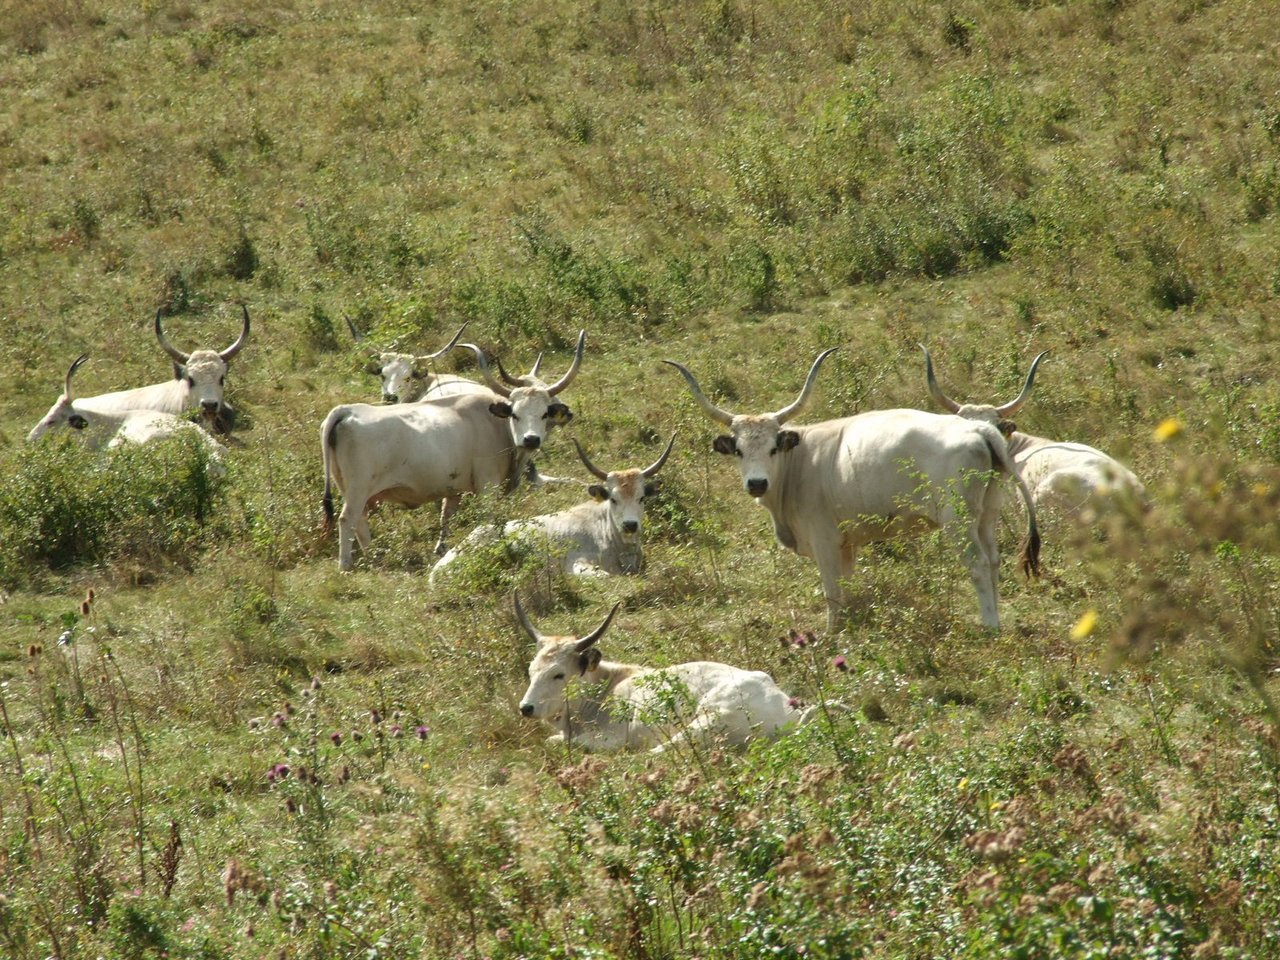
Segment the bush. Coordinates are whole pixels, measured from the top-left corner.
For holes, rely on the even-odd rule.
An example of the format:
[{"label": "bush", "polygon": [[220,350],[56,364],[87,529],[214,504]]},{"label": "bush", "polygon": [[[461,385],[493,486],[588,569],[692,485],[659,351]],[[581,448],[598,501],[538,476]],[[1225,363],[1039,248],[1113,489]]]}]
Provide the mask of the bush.
[{"label": "bush", "polygon": [[207,541],[222,499],[223,480],[213,475],[207,449],[197,437],[176,437],[143,446],[128,446],[102,455],[87,450],[73,437],[20,448],[0,465],[0,581],[10,586],[27,586],[43,571],[123,561],[148,565],[163,561],[182,561]]}]

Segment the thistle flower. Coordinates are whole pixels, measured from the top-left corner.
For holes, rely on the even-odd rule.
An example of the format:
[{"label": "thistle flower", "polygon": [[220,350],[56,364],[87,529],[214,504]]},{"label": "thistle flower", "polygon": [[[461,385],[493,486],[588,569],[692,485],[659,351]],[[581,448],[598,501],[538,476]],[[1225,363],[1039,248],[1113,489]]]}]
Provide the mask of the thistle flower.
[{"label": "thistle flower", "polygon": [[389,729],[390,736],[398,738],[402,736],[403,732],[403,727],[398,723],[393,723]]},{"label": "thistle flower", "polygon": [[269,782],[273,783],[278,780],[282,780],[288,777],[290,772],[290,768],[287,764],[281,763],[277,763],[271,767],[267,774],[267,778]]},{"label": "thistle flower", "polygon": [[337,731],[331,732],[330,738],[335,746],[340,746],[343,738],[341,732]]},{"label": "thistle flower", "polygon": [[418,725],[415,729],[415,734],[418,740],[425,740],[430,731],[429,727],[425,725]]},{"label": "thistle flower", "polygon": [[847,672],[849,669],[846,659],[843,655],[837,655],[832,662],[833,666],[838,670],[842,672]]},{"label": "thistle flower", "polygon": [[370,719],[372,723],[376,725],[382,723],[382,716],[380,712],[377,708],[370,709]]}]

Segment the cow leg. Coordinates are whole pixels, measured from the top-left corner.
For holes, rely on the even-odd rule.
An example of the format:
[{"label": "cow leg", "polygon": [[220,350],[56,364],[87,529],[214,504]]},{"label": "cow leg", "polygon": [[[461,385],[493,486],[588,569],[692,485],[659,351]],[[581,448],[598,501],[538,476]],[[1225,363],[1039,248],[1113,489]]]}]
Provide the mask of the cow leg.
[{"label": "cow leg", "polygon": [[363,518],[355,519],[351,516],[353,501],[351,497],[346,497],[338,521],[339,565],[341,571],[351,571],[354,565],[353,554],[353,544],[355,537],[355,529]]},{"label": "cow leg", "polygon": [[442,501],[440,520],[440,531],[439,538],[435,546],[435,553],[441,557],[447,550],[448,522],[457,510],[460,503],[460,495],[446,496]]},{"label": "cow leg", "polygon": [[852,575],[853,548],[846,550],[840,530],[833,528],[830,532],[815,539],[811,548],[813,558],[818,565],[828,612],[827,627],[829,633],[837,633],[848,602],[845,584]]},{"label": "cow leg", "polygon": [[988,542],[993,556],[999,557],[994,542],[994,527],[989,534],[983,529],[983,519],[979,516],[972,519],[966,530],[968,541],[963,550],[964,561],[978,596],[980,615],[983,625],[997,632],[1000,628],[998,609],[998,589],[995,568],[989,559]]}]

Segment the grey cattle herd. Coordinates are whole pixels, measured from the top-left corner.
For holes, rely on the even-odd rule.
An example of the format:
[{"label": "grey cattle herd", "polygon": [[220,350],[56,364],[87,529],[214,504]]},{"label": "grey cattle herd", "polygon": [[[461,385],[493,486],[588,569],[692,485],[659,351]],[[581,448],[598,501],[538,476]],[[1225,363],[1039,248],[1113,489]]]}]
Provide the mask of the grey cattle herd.
[{"label": "grey cattle herd", "polygon": [[[1007,480],[1014,484],[1025,509],[1026,529],[1018,560],[1027,576],[1039,573],[1038,509],[1087,520],[1117,496],[1142,500],[1144,488],[1132,472],[1106,454],[1087,445],[1024,434],[1009,420],[1028,400],[1043,353],[1034,359],[1019,397],[1002,405],[959,404],[938,386],[930,353],[923,345],[927,389],[944,414],[909,409],[879,410],[801,426],[791,422],[805,407],[830,348],[817,356],[796,399],[776,412],[735,414],[709,400],[692,371],[675,360],[662,360],[680,375],[703,413],[728,431],[713,442],[713,451],[737,459],[744,492],[769,511],[779,544],[816,562],[826,603],[828,631],[840,629],[857,549],[875,540],[937,528],[956,530],[984,626],[999,630],[997,520]],[[568,574],[604,576],[642,573],[644,501],[675,445],[674,434],[659,458],[645,467],[606,471],[596,466],[575,438],[578,457],[592,478],[587,501],[559,512],[479,527],[449,550],[449,523],[463,494],[555,481],[539,474],[534,459],[553,429],[574,417],[562,395],[579,375],[587,336],[580,331],[570,368],[556,381],[542,378],[540,354],[527,375],[513,376],[474,343],[460,343],[465,323],[445,346],[432,354],[374,353],[368,369],[381,380],[382,404],[350,403],[332,408],[320,428],[326,522],[334,522],[334,486],[344,495],[337,521],[339,568],[347,572],[370,543],[369,509],[384,501],[411,507],[442,502],[434,584],[461,555],[502,539],[534,538]],[[617,613],[617,607],[586,637],[545,635],[533,626],[516,596],[515,618],[537,645],[520,711],[555,728],[554,740],[574,739],[589,749],[649,748],[660,751],[684,740],[712,738],[735,744],[784,731],[808,719],[768,675],[720,663],[700,662],[657,668],[604,661],[596,645]],[[147,442],[187,430],[201,435],[218,470],[227,451],[211,434],[230,432],[235,418],[223,394],[228,365],[250,336],[249,312],[243,307],[243,330],[224,350],[179,351],[166,339],[159,312],[154,325],[157,342],[174,363],[170,381],[91,397],[73,398],[72,379],[87,356],[70,364],[61,396],[27,438],[32,441],[62,426],[79,433],[93,447]],[[473,352],[483,382],[431,371],[430,364],[458,347]],[[693,708],[674,726],[654,726],[652,706],[674,685]],[[576,679],[588,695],[570,698],[567,685]],[[198,410],[203,426],[182,416]],[[365,337],[348,318],[356,342]]]}]

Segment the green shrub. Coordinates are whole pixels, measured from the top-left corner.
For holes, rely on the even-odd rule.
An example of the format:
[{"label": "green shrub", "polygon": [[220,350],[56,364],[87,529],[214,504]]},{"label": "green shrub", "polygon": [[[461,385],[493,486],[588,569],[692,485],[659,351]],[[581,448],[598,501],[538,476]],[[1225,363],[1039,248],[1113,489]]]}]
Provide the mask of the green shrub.
[{"label": "green shrub", "polygon": [[131,445],[101,454],[86,450],[76,438],[66,437],[17,449],[0,464],[0,580],[11,586],[26,586],[39,579],[39,572],[114,562],[150,565],[165,561],[182,563],[210,539],[222,500],[223,478],[215,476],[206,446],[196,437],[176,437],[142,446]]}]

